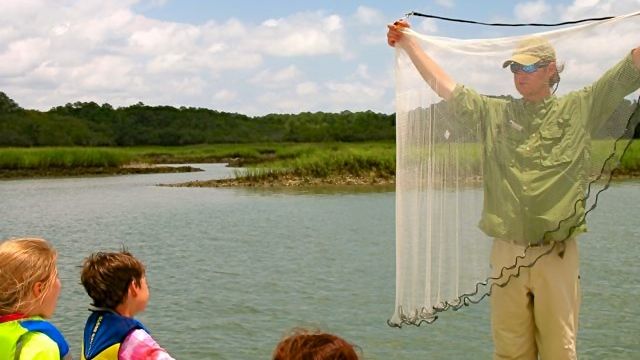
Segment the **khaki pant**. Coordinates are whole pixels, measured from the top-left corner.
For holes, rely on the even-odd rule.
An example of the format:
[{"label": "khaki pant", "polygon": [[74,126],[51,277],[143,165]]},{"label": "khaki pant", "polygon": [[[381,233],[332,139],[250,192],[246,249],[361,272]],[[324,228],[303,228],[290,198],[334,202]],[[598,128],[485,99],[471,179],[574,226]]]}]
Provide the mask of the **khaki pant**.
[{"label": "khaki pant", "polygon": [[[495,349],[494,359],[533,360],[537,359],[552,360],[577,359],[576,346],[580,300],[579,265],[577,244],[575,238],[555,245],[553,252],[540,258],[532,268],[521,268],[519,277],[512,277],[505,287],[493,286],[491,297],[491,316],[493,337]],[[513,265],[516,257],[524,254],[524,247],[496,239],[493,244],[491,263],[494,276],[498,276],[503,267]],[[525,258],[519,260],[518,264],[530,264],[536,257],[552,248],[552,244],[529,248]],[[495,281],[496,284],[504,284],[509,273],[515,273],[515,269],[509,272],[505,270],[501,279]]]}]

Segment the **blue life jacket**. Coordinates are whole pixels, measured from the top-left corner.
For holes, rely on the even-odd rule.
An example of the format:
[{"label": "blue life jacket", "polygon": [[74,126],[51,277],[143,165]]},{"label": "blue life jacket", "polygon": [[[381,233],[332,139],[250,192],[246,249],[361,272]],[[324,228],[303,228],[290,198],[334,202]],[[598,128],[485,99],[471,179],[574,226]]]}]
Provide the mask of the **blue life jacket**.
[{"label": "blue life jacket", "polygon": [[142,329],[148,332],[142,323],[135,319],[119,315],[115,311],[99,309],[92,312],[85,325],[82,348],[82,360],[117,360],[120,347],[125,338],[133,331],[137,329]]}]

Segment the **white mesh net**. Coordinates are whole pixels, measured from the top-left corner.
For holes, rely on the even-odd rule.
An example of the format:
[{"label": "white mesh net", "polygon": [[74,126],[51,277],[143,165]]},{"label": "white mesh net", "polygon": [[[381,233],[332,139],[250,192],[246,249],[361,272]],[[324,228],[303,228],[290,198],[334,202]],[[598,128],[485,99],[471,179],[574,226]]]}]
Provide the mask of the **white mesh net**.
[{"label": "white mesh net", "polygon": [[[396,95],[397,155],[396,200],[396,308],[389,325],[416,324],[433,321],[438,312],[478,301],[491,292],[491,284],[508,282],[505,277],[499,278],[502,269],[489,269],[489,256],[494,239],[527,246],[561,242],[586,230],[585,214],[595,203],[597,192],[606,187],[611,171],[618,165],[623,151],[632,139],[640,78],[640,73],[631,56],[631,50],[638,46],[638,13],[608,20],[583,24],[558,30],[495,39],[465,40],[426,36],[407,28],[404,41],[417,45],[424,56],[412,54],[409,46],[397,46]],[[517,266],[532,266],[532,260],[525,264],[521,259]],[[447,77],[453,80],[455,87],[449,87]],[[437,73],[440,67],[446,75]]]}]

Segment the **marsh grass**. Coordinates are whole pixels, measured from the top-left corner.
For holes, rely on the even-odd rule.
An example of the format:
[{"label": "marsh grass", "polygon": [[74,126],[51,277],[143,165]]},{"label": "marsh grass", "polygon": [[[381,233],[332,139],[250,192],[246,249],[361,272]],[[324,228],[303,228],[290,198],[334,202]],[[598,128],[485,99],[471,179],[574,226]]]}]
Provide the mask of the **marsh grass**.
[{"label": "marsh grass", "polygon": [[621,160],[621,167],[626,170],[632,172],[636,173],[640,173],[640,144],[637,140],[636,142],[632,143],[629,149],[626,154]]},{"label": "marsh grass", "polygon": [[640,141],[636,140],[630,142],[630,139],[620,139],[617,143],[613,140],[599,140],[593,142],[593,149],[592,153],[593,163],[597,165],[592,168],[592,173],[599,173],[603,167],[602,165],[609,156],[613,158],[608,162],[604,168],[606,173],[614,167],[618,167],[616,173],[623,175],[640,174]]},{"label": "marsh grass", "polygon": [[351,176],[362,178],[393,178],[395,174],[395,147],[393,143],[373,143],[343,144],[335,143],[333,144],[323,144],[319,146],[304,146],[296,149],[292,149],[276,159],[243,169],[238,170],[234,172],[236,177],[255,182],[286,177],[316,178],[341,177]]},{"label": "marsh grass", "polygon": [[0,169],[11,170],[27,170],[31,169],[72,168],[118,167],[129,163],[133,160],[129,153],[116,148],[62,147],[44,147],[42,148],[0,148]]},{"label": "marsh grass", "polygon": [[[346,176],[352,176],[364,178],[378,178],[389,179],[395,177],[396,160],[395,143],[366,143],[364,144],[338,144],[315,146],[300,146],[293,152],[289,149],[294,155],[286,157],[275,156],[274,158],[234,172],[235,177],[250,182],[266,182],[291,177],[316,178],[324,178]],[[481,173],[481,147],[477,144],[460,144],[456,145],[437,145],[432,150],[438,153],[449,152],[456,152],[460,175],[469,177],[473,177]],[[640,143],[636,141],[632,142],[624,157],[620,159],[623,150],[630,140],[619,141],[613,158],[621,160],[611,162],[613,166],[618,166],[617,175],[627,175],[640,173]],[[592,171],[596,175],[601,169],[602,162],[614,151],[613,141],[607,140],[598,140],[593,142],[592,156],[594,165]],[[425,148],[407,152],[407,156],[424,157],[429,155]],[[611,170],[610,166],[605,172]]]},{"label": "marsh grass", "polygon": [[344,154],[325,154],[314,154],[286,161],[283,160],[259,166],[235,171],[235,176],[240,177],[254,178],[271,177],[282,175],[290,175],[304,177],[312,177],[323,178],[331,176],[343,175],[364,176],[378,176],[393,177],[395,170],[395,159],[385,159],[363,154],[352,153]]},{"label": "marsh grass", "polygon": [[[151,146],[143,147],[55,147],[33,148],[0,148],[0,170],[76,169],[81,168],[112,167],[120,167],[137,163],[145,163],[149,164],[227,162],[231,165],[244,167],[235,171],[236,177],[251,181],[262,182],[287,177],[320,178],[353,176],[363,178],[393,179],[395,175],[396,161],[396,148],[394,142],[378,142],[346,143],[328,142],[326,143],[293,143],[223,144],[170,147]],[[481,147],[477,144],[459,144],[433,147],[436,152],[457,151],[459,164],[469,174],[481,173]],[[640,174],[640,142],[634,141],[619,164],[621,174]],[[613,141],[599,140],[593,142],[593,150],[592,157],[595,163],[601,163],[612,151]],[[424,149],[417,149],[407,155],[418,157],[428,155]],[[618,142],[617,159],[629,140]]]}]

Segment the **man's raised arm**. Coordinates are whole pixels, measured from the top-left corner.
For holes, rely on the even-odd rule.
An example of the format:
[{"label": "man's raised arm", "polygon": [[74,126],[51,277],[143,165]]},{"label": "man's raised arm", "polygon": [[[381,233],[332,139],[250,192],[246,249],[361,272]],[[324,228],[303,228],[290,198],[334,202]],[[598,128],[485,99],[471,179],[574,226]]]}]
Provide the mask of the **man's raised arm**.
[{"label": "man's raised arm", "polygon": [[393,47],[400,46],[408,55],[416,68],[423,78],[428,84],[439,96],[445,100],[449,100],[452,96],[456,83],[444,70],[444,69],[429,56],[427,55],[416,41],[402,32],[403,28],[409,28],[410,26],[407,22],[400,20],[388,25],[388,31],[387,36],[388,44]]}]

